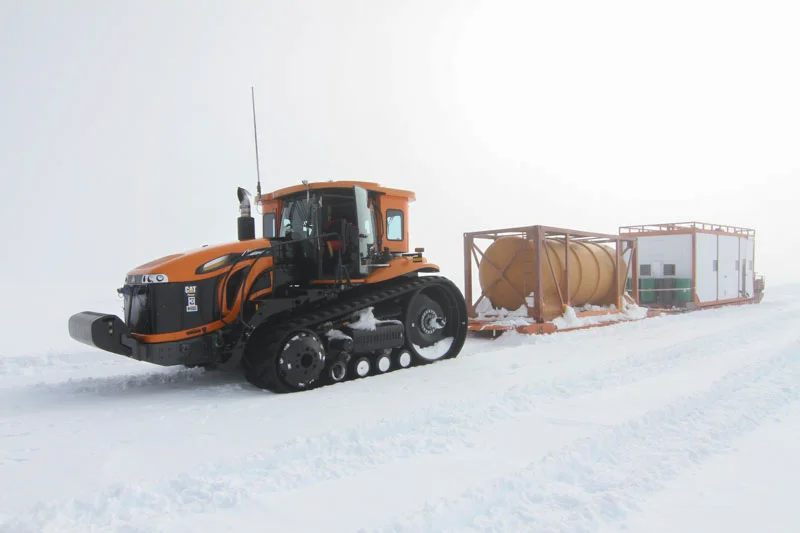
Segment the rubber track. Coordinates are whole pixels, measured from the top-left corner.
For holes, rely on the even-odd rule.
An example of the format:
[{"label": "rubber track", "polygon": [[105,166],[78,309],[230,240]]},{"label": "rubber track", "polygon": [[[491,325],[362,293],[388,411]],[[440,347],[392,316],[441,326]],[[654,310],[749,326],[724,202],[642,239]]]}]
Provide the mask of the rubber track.
[{"label": "rubber track", "polygon": [[[284,322],[266,326],[270,329],[260,340],[259,327],[249,338],[240,340],[242,355],[241,364],[247,379],[253,384],[278,393],[293,392],[279,380],[275,367],[275,356],[286,337],[291,333],[300,329],[307,329],[316,333],[316,328],[326,322],[348,317],[357,311],[428,286],[443,285],[460,295],[460,291],[450,279],[440,276],[427,276],[399,281],[394,281],[376,288],[375,292],[366,294],[346,295],[340,299],[303,316],[290,318]],[[249,356],[247,348],[254,349],[258,346],[264,346],[259,352],[268,356]],[[255,345],[247,346],[247,342],[255,338]],[[318,381],[312,388],[319,386],[324,381]],[[464,308],[464,319],[466,319],[466,313]]]}]

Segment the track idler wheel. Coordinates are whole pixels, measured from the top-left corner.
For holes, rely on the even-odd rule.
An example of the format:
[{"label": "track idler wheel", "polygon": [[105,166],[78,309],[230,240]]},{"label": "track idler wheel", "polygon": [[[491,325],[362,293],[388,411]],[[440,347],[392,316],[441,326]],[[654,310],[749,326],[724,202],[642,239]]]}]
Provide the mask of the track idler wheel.
[{"label": "track idler wheel", "polygon": [[293,331],[255,333],[247,344],[242,363],[246,379],[254,386],[279,393],[293,392],[310,389],[318,385],[326,362],[326,351],[319,337],[312,331],[305,329],[298,329]]},{"label": "track idler wheel", "polygon": [[416,363],[429,363],[457,356],[463,346],[466,336],[466,306],[462,296],[454,285],[434,284],[419,290],[408,300],[405,319],[408,348]]},{"label": "track idler wheel", "polygon": [[287,339],[282,345],[278,354],[277,363],[279,375],[288,386],[298,390],[307,388],[318,379],[324,367],[325,361],[325,350],[319,338],[313,333],[309,331],[298,331],[289,335]]}]

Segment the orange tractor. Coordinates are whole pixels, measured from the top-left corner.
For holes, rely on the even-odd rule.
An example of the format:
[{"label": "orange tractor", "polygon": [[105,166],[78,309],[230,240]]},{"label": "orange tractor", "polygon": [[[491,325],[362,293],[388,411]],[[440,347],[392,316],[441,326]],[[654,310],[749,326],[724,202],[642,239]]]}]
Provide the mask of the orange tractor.
[{"label": "orange tractor", "polygon": [[262,214],[263,237],[256,238],[249,193],[239,187],[238,241],[159,258],[129,271],[120,292],[124,300],[124,317],[85,311],[69,317],[69,333],[73,339],[106,351],[163,366],[179,365],[242,370],[247,380],[257,387],[281,393],[312,389],[319,386],[458,356],[467,335],[467,306],[459,288],[443,276],[419,274],[439,272],[439,268],[425,259],[422,248],[409,253],[408,208],[413,192],[382,187],[375,183],[334,181],[298,185],[255,197]]}]

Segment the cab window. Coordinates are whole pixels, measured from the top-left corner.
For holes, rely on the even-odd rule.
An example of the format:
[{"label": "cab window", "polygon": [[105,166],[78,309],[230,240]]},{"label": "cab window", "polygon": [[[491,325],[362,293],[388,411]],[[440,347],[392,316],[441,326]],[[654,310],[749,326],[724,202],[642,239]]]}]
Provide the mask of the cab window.
[{"label": "cab window", "polygon": [[313,236],[314,232],[312,228],[314,212],[313,205],[316,198],[313,194],[309,202],[306,198],[289,200],[284,206],[281,218],[281,225],[279,232],[279,237],[290,237],[294,239],[302,239],[308,237]]},{"label": "cab window", "polygon": [[264,213],[263,216],[263,238],[275,238],[275,213]]},{"label": "cab window", "polygon": [[402,241],[404,234],[404,227],[403,212],[399,210],[389,209],[387,212],[387,231],[386,229],[387,240],[392,241]]}]

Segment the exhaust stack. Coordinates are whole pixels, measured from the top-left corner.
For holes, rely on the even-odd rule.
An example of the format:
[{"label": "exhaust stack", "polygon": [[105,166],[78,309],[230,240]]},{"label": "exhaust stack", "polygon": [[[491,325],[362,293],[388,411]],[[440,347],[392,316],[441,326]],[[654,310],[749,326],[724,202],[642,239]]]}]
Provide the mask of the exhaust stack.
[{"label": "exhaust stack", "polygon": [[237,190],[239,202],[239,209],[240,215],[237,220],[238,224],[238,241],[252,240],[256,238],[255,233],[255,222],[251,214],[250,199],[249,201],[250,193],[246,190],[240,187]]}]

